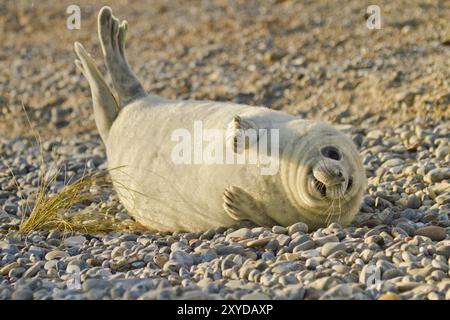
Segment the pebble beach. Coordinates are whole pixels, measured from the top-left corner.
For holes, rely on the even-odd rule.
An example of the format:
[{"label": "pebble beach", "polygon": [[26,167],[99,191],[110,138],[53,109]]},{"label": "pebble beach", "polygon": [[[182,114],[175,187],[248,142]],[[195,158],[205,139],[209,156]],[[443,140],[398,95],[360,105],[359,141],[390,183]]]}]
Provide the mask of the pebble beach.
[{"label": "pebble beach", "polygon": [[83,17],[81,30],[71,31],[64,28],[68,3],[22,1],[0,4],[0,28],[3,45],[0,49],[0,300],[122,299],[126,300],[209,299],[250,300],[319,300],[340,299],[363,300],[450,300],[450,30],[450,4],[437,1],[379,2],[384,17],[382,30],[367,30],[364,15],[367,5],[351,0],[342,8],[333,1],[267,1],[263,7],[256,1],[217,1],[199,3],[155,1],[150,7],[143,2],[112,1],[110,5],[116,15],[129,21],[128,57],[147,91],[170,98],[230,101],[254,105],[264,105],[309,119],[320,119],[333,123],[347,134],[359,148],[368,179],[367,191],[360,211],[349,227],[334,223],[325,228],[311,231],[305,223],[268,228],[245,224],[208,230],[202,233],[156,233],[139,228],[120,203],[113,189],[92,190],[93,197],[64,214],[71,216],[86,212],[107,217],[114,224],[109,232],[88,232],[46,228],[25,233],[18,232],[22,221],[30,214],[44,174],[53,177],[48,193],[57,194],[69,181],[107,169],[105,149],[95,128],[88,84],[74,66],[73,41],[82,41],[100,65],[100,52],[95,30],[96,14],[101,6],[80,2]]}]

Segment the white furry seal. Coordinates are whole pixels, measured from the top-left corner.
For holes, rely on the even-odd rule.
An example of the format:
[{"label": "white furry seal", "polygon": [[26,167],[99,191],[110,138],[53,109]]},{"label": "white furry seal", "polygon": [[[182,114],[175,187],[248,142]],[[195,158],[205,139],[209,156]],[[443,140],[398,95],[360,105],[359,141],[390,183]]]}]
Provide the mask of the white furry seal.
[{"label": "white furry seal", "polygon": [[[110,8],[104,6],[98,16],[99,37],[106,63],[118,101],[98,70],[93,60],[80,43],[74,43],[77,56],[76,64],[88,80],[91,89],[96,123],[107,150],[108,163],[115,188],[122,202],[131,215],[139,222],[150,229],[161,231],[200,231],[219,226],[228,226],[239,220],[249,220],[259,225],[270,226],[277,224],[286,226],[301,221],[307,223],[312,230],[333,221],[348,224],[359,210],[366,185],[366,179],[361,159],[352,141],[339,131],[322,122],[305,120],[266,108],[227,103],[192,101],[174,101],[147,94],[131,70],[125,57],[124,42],[128,24],[124,21],[120,22],[113,16]],[[242,164],[178,164],[171,160],[174,144],[171,138],[174,131],[181,128],[192,134],[194,121],[201,121],[204,129],[218,129],[225,133],[227,138],[216,140],[219,150],[223,143],[237,154],[256,148],[256,144],[248,142],[242,143],[243,130],[254,129],[279,129],[279,169],[275,175],[262,175],[258,165]]]}]

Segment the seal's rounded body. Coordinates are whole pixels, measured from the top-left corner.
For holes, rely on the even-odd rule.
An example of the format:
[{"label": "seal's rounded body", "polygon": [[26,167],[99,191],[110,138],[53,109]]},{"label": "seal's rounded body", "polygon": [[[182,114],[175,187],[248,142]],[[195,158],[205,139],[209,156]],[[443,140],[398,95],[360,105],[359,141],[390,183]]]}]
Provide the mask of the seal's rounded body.
[{"label": "seal's rounded body", "polygon": [[[225,189],[234,185],[239,186],[256,195],[266,194],[265,200],[270,203],[271,194],[264,179],[272,179],[261,174],[259,168],[255,165],[223,164],[195,164],[193,154],[191,164],[182,164],[172,161],[171,156],[176,144],[171,138],[173,132],[178,129],[187,129],[194,139],[194,121],[201,121],[204,130],[213,129],[222,129],[225,133],[228,124],[236,113],[244,111],[246,107],[237,105],[226,105],[203,102],[186,102],[182,103],[153,99],[145,99],[125,107],[119,114],[111,129],[106,145],[110,171],[113,181],[117,181],[115,187],[122,202],[130,213],[143,225],[160,230],[186,230],[197,231],[219,226],[229,225],[235,222],[224,210],[222,197]],[[194,148],[192,143],[192,153]]]},{"label": "seal's rounded body", "polygon": [[[260,225],[288,225],[300,221],[307,223],[311,228],[321,227],[332,221],[348,224],[359,210],[366,182],[362,162],[354,145],[344,134],[322,122],[303,120],[287,114],[265,108],[227,103],[200,101],[175,101],[147,95],[131,71],[124,56],[124,39],[127,26],[113,17],[110,8],[103,8],[99,15],[99,34],[106,63],[119,98],[119,104],[90,57],[78,43],[74,47],[80,59],[77,64],[89,81],[93,98],[95,119],[106,148],[111,177],[120,199],[130,214],[139,222],[150,229],[161,231],[201,231],[214,227],[231,225],[237,220],[249,220]],[[273,160],[271,164],[276,163],[275,170],[269,174],[262,174],[264,164],[260,157],[257,162],[230,163],[226,157],[231,149],[233,156],[258,154],[264,144],[268,149],[266,160]],[[180,132],[187,135],[189,154],[181,163],[175,159],[177,143],[174,139]],[[194,154],[200,150],[205,152],[205,147],[224,151],[223,162],[205,161],[205,155]],[[195,123],[201,123],[202,132],[215,130],[216,138],[207,142],[201,137],[196,136]],[[253,129],[257,133],[253,140],[242,138]],[[206,144],[197,149],[199,142]]]}]

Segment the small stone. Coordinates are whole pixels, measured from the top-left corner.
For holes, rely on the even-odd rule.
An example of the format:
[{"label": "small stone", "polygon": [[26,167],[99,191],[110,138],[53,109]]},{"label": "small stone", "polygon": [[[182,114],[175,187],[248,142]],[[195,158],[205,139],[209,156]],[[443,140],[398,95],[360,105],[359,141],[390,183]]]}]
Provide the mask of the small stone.
[{"label": "small stone", "polygon": [[14,291],[12,295],[12,300],[32,300],[33,298],[33,294],[31,290],[27,289],[20,289],[15,291]]},{"label": "small stone", "polygon": [[20,277],[26,270],[25,268],[21,267],[18,267],[11,269],[8,274],[8,275],[10,278],[15,277]]},{"label": "small stone", "polygon": [[272,237],[264,237],[266,238],[255,239],[257,240],[252,240],[246,243],[247,247],[264,247],[269,241],[273,239]]},{"label": "small stone", "polygon": [[56,269],[58,262],[58,260],[50,260],[45,263],[44,268],[46,270]]},{"label": "small stone", "polygon": [[285,234],[289,231],[284,227],[280,226],[277,225],[272,228],[272,233],[277,234]]},{"label": "small stone", "polygon": [[440,205],[443,205],[450,204],[450,194],[441,194],[435,198],[436,203]]},{"label": "small stone", "polygon": [[334,253],[338,251],[345,251],[346,247],[345,245],[339,242],[329,242],[325,244],[324,244],[321,249],[321,255],[327,257]]},{"label": "small stone", "polygon": [[102,279],[87,279],[83,284],[83,288],[85,291],[89,291],[95,289],[105,289],[111,287],[111,283],[109,281]]},{"label": "small stone", "polygon": [[450,300],[450,289],[448,289],[445,295],[445,300]]},{"label": "small stone", "polygon": [[176,261],[182,265],[188,267],[192,266],[194,262],[194,260],[192,256],[182,251],[176,251],[171,253],[169,258]]},{"label": "small stone", "polygon": [[403,275],[401,271],[397,269],[389,269],[385,271],[382,276],[382,280],[387,280],[402,276]]},{"label": "small stone", "polygon": [[435,154],[438,159],[443,159],[448,155],[450,154],[450,147],[448,146],[443,145],[441,146],[440,146],[436,149]]},{"label": "small stone", "polygon": [[421,204],[421,202],[417,196],[413,194],[413,195],[408,196],[406,204],[406,207],[413,209],[417,209],[420,208]]},{"label": "small stone", "polygon": [[326,236],[314,238],[315,243],[319,246],[321,246],[327,243],[332,242],[339,242],[339,238],[334,235],[328,235]]},{"label": "small stone", "polygon": [[44,267],[45,263],[44,261],[39,261],[34,264],[34,265],[29,268],[28,269],[23,275],[26,278],[35,276],[40,270]]},{"label": "small stone", "polygon": [[383,223],[382,222],[380,219],[373,218],[375,219],[370,219],[363,221],[358,224],[358,227],[365,227],[365,226],[369,228],[373,228]]},{"label": "small stone", "polygon": [[19,252],[19,250],[16,245],[6,243],[2,241],[0,241],[0,248],[1,252],[5,252],[7,253],[14,254]]},{"label": "small stone", "polygon": [[14,262],[8,264],[4,266],[0,269],[0,275],[4,275],[2,276],[9,274],[9,273],[11,270],[20,266],[18,262],[14,261]]},{"label": "small stone", "polygon": [[436,253],[439,255],[441,255],[445,256],[446,259],[449,259],[450,257],[450,245],[442,245],[436,249]]},{"label": "small stone", "polygon": [[383,138],[383,131],[379,129],[375,129],[368,132],[366,136],[367,139],[371,139],[376,140],[381,138],[382,136]]},{"label": "small stone", "polygon": [[300,222],[298,222],[288,227],[288,234],[291,235],[295,234],[297,232],[308,233],[308,225],[304,223]]},{"label": "small stone", "polygon": [[307,241],[301,244],[300,244],[293,248],[293,253],[301,252],[307,250],[313,249],[316,245],[316,243],[312,240],[307,240]]},{"label": "small stone", "polygon": [[424,278],[428,276],[433,270],[433,267],[430,265],[427,266],[423,268],[414,268],[409,270],[408,273],[411,275],[416,276],[420,276]]},{"label": "small stone", "polygon": [[397,294],[390,292],[383,294],[377,299],[380,300],[401,300],[401,299]]},{"label": "small stone", "polygon": [[45,259],[48,260],[59,259],[64,258],[69,256],[69,254],[67,252],[59,250],[52,250],[45,255]]},{"label": "small stone", "polygon": [[324,277],[313,281],[313,282],[309,284],[309,287],[317,290],[321,290],[325,291],[340,284],[342,281],[337,278],[333,277]]},{"label": "small stone", "polygon": [[33,254],[39,257],[43,257],[44,255],[44,249],[41,248],[36,246],[30,246],[29,250],[28,248],[28,253]]},{"label": "small stone", "polygon": [[270,300],[270,297],[263,293],[259,292],[256,292],[252,293],[246,294],[241,297],[241,300]]},{"label": "small stone", "polygon": [[156,255],[153,259],[156,265],[162,269],[164,265],[169,259],[170,258],[166,255]]},{"label": "small stone", "polygon": [[426,226],[424,227],[418,228],[415,232],[416,235],[424,236],[429,238],[434,241],[440,241],[445,239],[446,237],[446,231],[444,228],[437,226]]},{"label": "small stone", "polygon": [[248,239],[252,237],[253,235],[252,231],[250,229],[246,228],[242,228],[232,232],[226,236],[226,240],[230,240],[237,239],[241,240],[242,239]]},{"label": "small stone", "polygon": [[305,263],[305,267],[311,270],[315,270],[320,264],[323,260],[325,258],[321,257],[315,257],[307,259]]},{"label": "small stone", "polygon": [[243,250],[244,252],[244,247],[241,245],[237,243],[234,244],[219,246],[216,248],[218,256],[219,255],[238,254],[242,254]]},{"label": "small stone", "polygon": [[428,172],[424,178],[424,181],[430,183],[434,183],[439,182],[443,180],[450,179],[450,167],[446,168],[437,168],[432,170]]},{"label": "small stone", "polygon": [[70,246],[76,247],[79,246],[81,246],[86,240],[87,239],[83,236],[71,236],[73,237],[69,237],[64,240],[64,245],[71,247]]},{"label": "small stone", "polygon": [[278,250],[279,246],[279,243],[277,239],[271,239],[267,244],[265,247],[267,249],[274,251]]}]

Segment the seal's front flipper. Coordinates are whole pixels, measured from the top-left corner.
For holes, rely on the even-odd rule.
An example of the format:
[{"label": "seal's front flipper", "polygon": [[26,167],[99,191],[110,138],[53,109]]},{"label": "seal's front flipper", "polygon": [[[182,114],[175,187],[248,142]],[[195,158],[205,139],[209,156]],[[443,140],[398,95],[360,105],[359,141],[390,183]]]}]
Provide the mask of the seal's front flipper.
[{"label": "seal's front flipper", "polygon": [[79,59],[75,61],[76,66],[79,68],[88,81],[91,91],[92,99],[93,101],[94,115],[97,127],[102,139],[105,143],[112,125],[119,112],[119,108],[110,88],[96,66],[95,62],[80,43],[76,42],[74,46],[75,51]]},{"label": "seal's front flipper", "polygon": [[126,21],[119,22],[119,20],[113,16],[111,8],[107,7],[103,7],[99,12],[98,21],[98,31],[102,50],[108,70],[110,74],[113,85],[118,95],[122,107],[136,99],[147,96],[147,94],[135,75],[130,68],[125,55],[125,39],[128,26]]},{"label": "seal's front flipper", "polygon": [[255,122],[249,117],[239,116],[235,116],[229,124],[228,124],[226,132],[226,142],[233,151],[240,154],[245,150],[247,150],[258,142],[259,138],[259,129]]},{"label": "seal's front flipper", "polygon": [[224,190],[223,197],[223,207],[226,213],[233,219],[239,221],[244,220],[248,220],[258,225],[265,226],[272,226],[277,223],[269,217],[266,212],[263,205],[255,199],[251,195],[241,188],[236,186],[232,186]]}]

